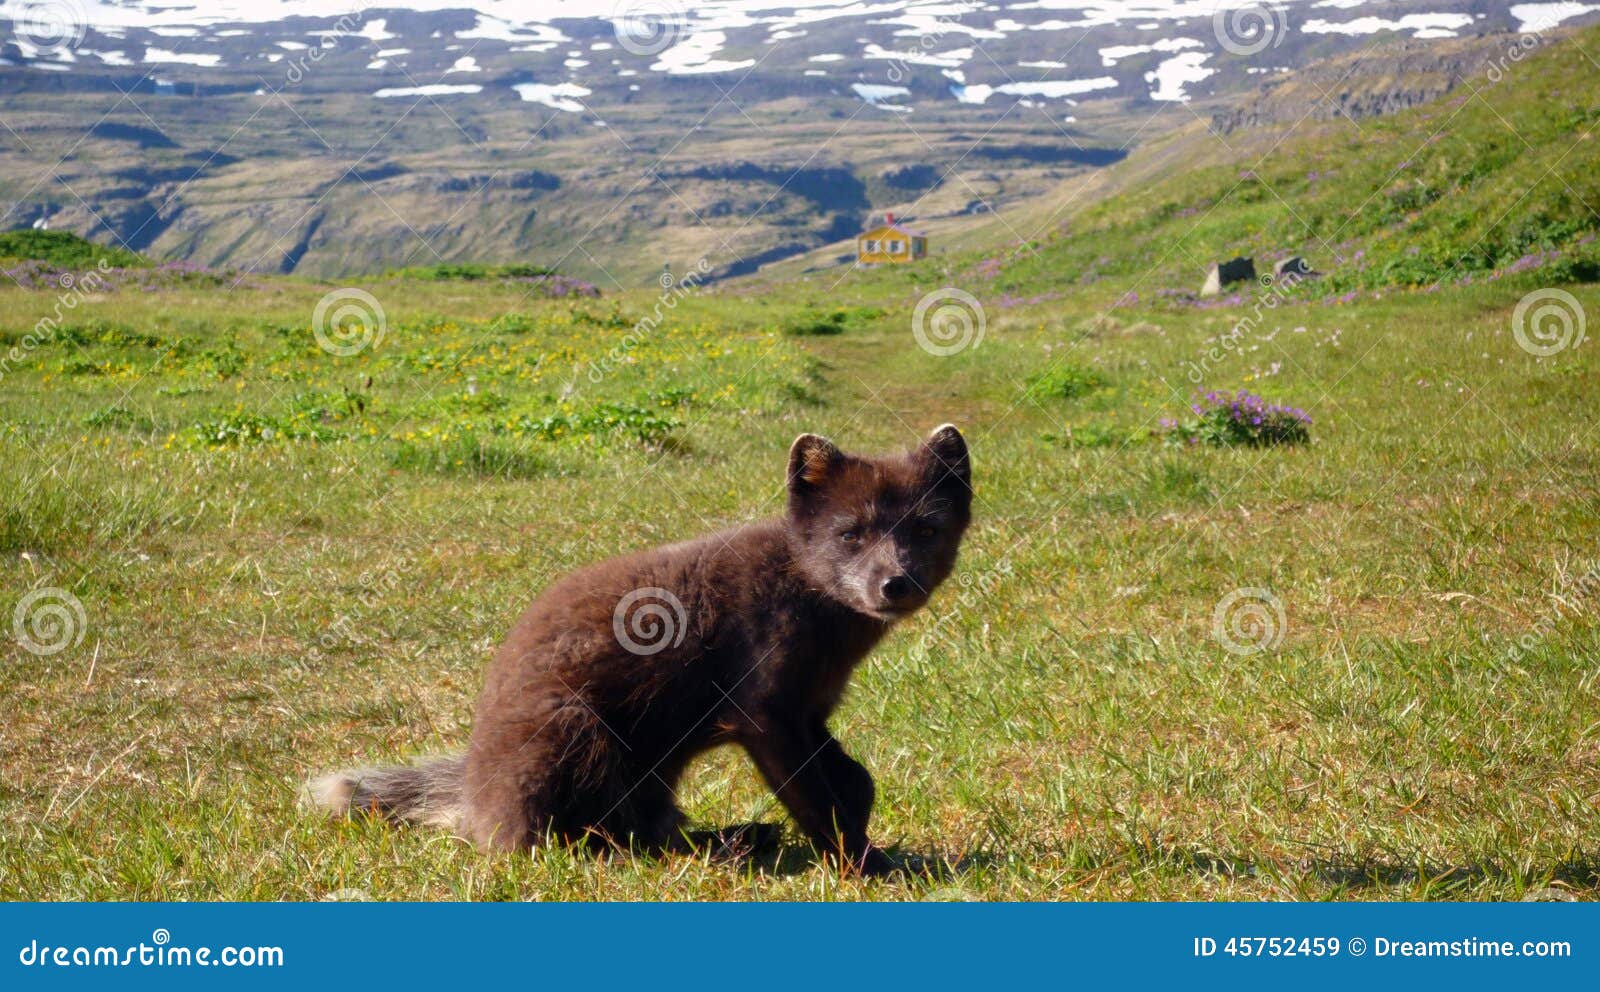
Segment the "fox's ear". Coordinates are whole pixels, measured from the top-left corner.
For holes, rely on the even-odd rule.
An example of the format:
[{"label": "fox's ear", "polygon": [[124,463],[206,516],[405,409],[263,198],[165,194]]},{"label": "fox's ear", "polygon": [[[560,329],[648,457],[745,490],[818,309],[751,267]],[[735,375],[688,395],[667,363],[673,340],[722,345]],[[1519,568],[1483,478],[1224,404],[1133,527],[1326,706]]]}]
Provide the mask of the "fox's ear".
[{"label": "fox's ear", "polygon": [[791,447],[789,458],[788,477],[788,487],[791,492],[797,492],[820,485],[843,456],[839,448],[827,439],[815,434],[805,433],[796,438]]},{"label": "fox's ear", "polygon": [[965,439],[956,426],[947,423],[935,428],[922,445],[921,453],[940,480],[953,476],[969,488],[971,483],[970,457]]}]

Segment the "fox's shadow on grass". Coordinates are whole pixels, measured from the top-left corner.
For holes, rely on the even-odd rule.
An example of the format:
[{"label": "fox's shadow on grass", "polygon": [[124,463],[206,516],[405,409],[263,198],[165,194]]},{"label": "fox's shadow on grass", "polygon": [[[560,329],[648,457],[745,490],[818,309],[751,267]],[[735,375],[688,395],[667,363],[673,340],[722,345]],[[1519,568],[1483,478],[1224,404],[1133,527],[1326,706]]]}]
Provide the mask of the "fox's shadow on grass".
[{"label": "fox's shadow on grass", "polygon": [[[777,876],[799,875],[816,870],[819,859],[815,848],[804,842],[785,842],[782,828],[776,823],[752,822],[711,830],[692,831],[686,835],[688,846],[693,850],[709,853],[712,859],[761,874]],[[992,855],[980,852],[964,854],[952,860],[942,855],[913,852],[890,846],[884,850],[896,864],[897,870],[883,877],[891,880],[947,882],[995,860]]]},{"label": "fox's shadow on grass", "polygon": [[[1146,864],[1166,864],[1204,877],[1310,879],[1350,892],[1374,889],[1425,886],[1449,891],[1481,883],[1516,883],[1529,888],[1563,886],[1578,893],[1600,889],[1600,854],[1581,854],[1550,866],[1543,872],[1521,872],[1490,862],[1462,866],[1396,858],[1308,858],[1278,862],[1223,855],[1196,848],[1173,845],[1142,845],[1129,854],[1107,859],[1108,863],[1131,860]],[[785,841],[780,826],[770,823],[754,823],[697,833],[702,843],[713,844],[712,858],[758,873],[779,876],[798,875],[817,870],[817,853],[808,843]],[[899,868],[886,878],[895,881],[941,883],[954,881],[969,872],[995,864],[1001,859],[988,852],[970,852],[953,859],[937,854],[922,854],[895,847],[886,849]]]},{"label": "fox's shadow on grass", "polygon": [[1232,878],[1309,878],[1349,891],[1424,885],[1448,890],[1485,882],[1518,883],[1527,886],[1563,885],[1582,890],[1600,888],[1600,854],[1581,854],[1552,865],[1542,872],[1515,871],[1493,862],[1464,865],[1443,864],[1422,859],[1310,857],[1289,861],[1263,861],[1217,854],[1190,847],[1171,845],[1142,845],[1133,852],[1130,859],[1149,864],[1165,864],[1182,868],[1200,876]]}]

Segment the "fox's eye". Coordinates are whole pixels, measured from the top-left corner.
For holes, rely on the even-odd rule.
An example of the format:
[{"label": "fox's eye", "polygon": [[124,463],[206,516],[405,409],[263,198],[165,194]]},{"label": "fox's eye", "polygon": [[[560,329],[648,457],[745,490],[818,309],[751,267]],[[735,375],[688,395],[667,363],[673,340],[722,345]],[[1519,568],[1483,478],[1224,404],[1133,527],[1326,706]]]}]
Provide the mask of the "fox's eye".
[{"label": "fox's eye", "polygon": [[856,543],[860,537],[859,531],[855,529],[848,529],[840,533],[840,539],[846,543]]}]

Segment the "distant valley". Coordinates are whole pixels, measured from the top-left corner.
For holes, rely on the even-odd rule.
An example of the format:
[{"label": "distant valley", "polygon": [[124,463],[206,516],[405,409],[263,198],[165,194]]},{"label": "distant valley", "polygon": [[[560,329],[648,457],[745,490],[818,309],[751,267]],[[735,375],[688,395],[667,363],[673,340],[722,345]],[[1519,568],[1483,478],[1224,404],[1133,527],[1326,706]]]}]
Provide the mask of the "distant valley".
[{"label": "distant valley", "polygon": [[981,229],[993,213],[1038,201],[1153,140],[1184,130],[1235,143],[1238,132],[1311,118],[1378,116],[1434,98],[1489,70],[1525,34],[1600,18],[1600,4],[1495,2],[1383,3],[1337,0],[1245,7],[1167,0],[1124,4],[1070,0],[1009,4],[891,2],[768,4],[417,2],[364,7],[312,0],[263,5],[232,0],[184,9],[153,3],[7,2],[0,6],[0,228],[49,227],[204,266],[334,277],[449,261],[539,262],[616,289],[698,265],[716,277],[746,274],[780,260],[821,267],[846,261],[847,240],[872,215],[890,210],[913,219],[942,242]]}]

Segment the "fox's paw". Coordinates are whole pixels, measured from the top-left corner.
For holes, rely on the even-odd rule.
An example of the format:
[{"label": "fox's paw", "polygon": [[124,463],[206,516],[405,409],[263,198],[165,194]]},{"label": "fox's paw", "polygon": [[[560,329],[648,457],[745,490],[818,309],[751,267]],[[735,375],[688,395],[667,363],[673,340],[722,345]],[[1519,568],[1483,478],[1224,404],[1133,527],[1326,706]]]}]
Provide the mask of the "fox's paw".
[{"label": "fox's paw", "polygon": [[694,831],[687,835],[688,844],[693,850],[708,852],[714,861],[738,861],[775,851],[779,848],[782,836],[782,829],[777,823],[749,822],[712,830]]},{"label": "fox's paw", "polygon": [[845,860],[844,867],[846,872],[864,877],[880,878],[900,873],[905,869],[898,860],[879,847],[871,846],[862,855]]}]

